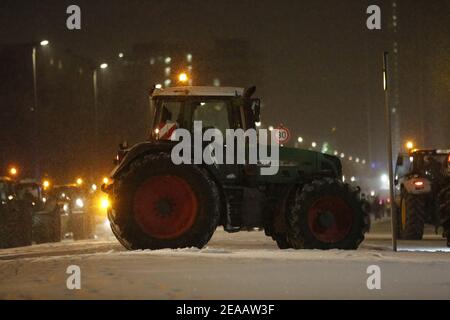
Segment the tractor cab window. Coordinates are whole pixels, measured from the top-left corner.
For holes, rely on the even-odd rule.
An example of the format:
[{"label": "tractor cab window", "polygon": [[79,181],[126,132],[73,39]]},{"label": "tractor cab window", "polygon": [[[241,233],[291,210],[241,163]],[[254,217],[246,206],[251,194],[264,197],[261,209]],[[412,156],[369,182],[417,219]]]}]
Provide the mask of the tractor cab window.
[{"label": "tractor cab window", "polygon": [[232,99],[228,98],[204,97],[166,97],[154,100],[153,102],[156,108],[155,115],[155,119],[152,136],[158,140],[170,140],[176,129],[181,128],[192,131],[194,121],[202,121],[203,130],[212,129],[219,129],[224,136],[227,129],[233,129],[241,127],[239,108],[232,105]]},{"label": "tractor cab window", "polygon": [[414,172],[427,175],[438,176],[446,173],[447,169],[447,155],[443,154],[438,155],[424,154],[426,155],[420,154],[415,156]]},{"label": "tractor cab window", "polygon": [[0,181],[0,200],[4,202],[7,201],[10,196],[14,194],[14,191],[11,184],[8,182],[4,181]]},{"label": "tractor cab window", "polygon": [[26,200],[31,199],[34,201],[38,200],[40,197],[40,190],[38,186],[30,184],[26,184],[28,185],[20,185],[17,189],[17,194],[19,198],[19,199]]},{"label": "tractor cab window", "polygon": [[399,178],[401,178],[409,174],[410,173],[413,161],[413,158],[408,156],[400,156],[402,157],[402,161],[401,165],[397,165],[396,168],[396,176]]},{"label": "tractor cab window", "polygon": [[165,140],[169,140],[173,132],[178,128],[184,126],[184,121],[181,116],[182,114],[183,103],[180,101],[162,101],[159,110],[156,124],[155,133],[160,139]]},{"label": "tractor cab window", "polygon": [[226,129],[230,129],[230,125],[229,112],[230,108],[229,104],[225,101],[221,100],[210,100],[206,101],[197,102],[193,103],[193,114],[192,121],[202,121],[203,130],[212,129],[217,129],[221,131],[223,135],[225,135]]}]

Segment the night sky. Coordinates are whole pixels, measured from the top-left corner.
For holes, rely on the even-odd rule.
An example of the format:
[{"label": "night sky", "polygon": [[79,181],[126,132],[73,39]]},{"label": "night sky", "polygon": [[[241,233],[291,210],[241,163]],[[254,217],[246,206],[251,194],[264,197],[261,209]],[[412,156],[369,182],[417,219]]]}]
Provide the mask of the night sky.
[{"label": "night sky", "polygon": [[[254,50],[263,56],[264,85],[259,92],[265,103],[262,120],[275,125],[283,122],[296,135],[314,137],[318,141],[335,141],[343,151],[376,161],[385,161],[384,109],[381,82],[381,57],[384,50],[391,51],[395,36],[399,44],[399,65],[401,130],[401,139],[414,139],[431,147],[450,147],[449,115],[450,101],[450,1],[437,0],[429,1],[398,1],[399,34],[393,35],[391,25],[392,1],[341,1],[335,0],[297,1],[216,1],[175,0],[155,1],[132,0],[124,1],[16,1],[2,0],[0,4],[0,44],[29,42],[44,38],[51,40],[53,46],[68,49],[99,61],[113,59],[120,52],[126,53],[134,44],[166,39],[184,41],[194,48],[203,46],[216,38],[247,38]],[[382,8],[383,30],[370,31],[365,27],[367,4],[379,4]],[[82,11],[82,31],[70,31],[65,28],[66,9],[69,4],[78,4]],[[367,148],[371,139],[372,149]]]}]

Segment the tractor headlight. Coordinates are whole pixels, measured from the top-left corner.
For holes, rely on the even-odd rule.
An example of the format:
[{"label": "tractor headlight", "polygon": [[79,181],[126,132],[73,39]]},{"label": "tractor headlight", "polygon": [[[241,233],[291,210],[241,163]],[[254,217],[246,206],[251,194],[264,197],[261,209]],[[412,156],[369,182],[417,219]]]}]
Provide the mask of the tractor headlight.
[{"label": "tractor headlight", "polygon": [[100,207],[103,209],[108,209],[110,206],[110,202],[108,198],[106,197],[104,197],[100,199]]},{"label": "tractor headlight", "polygon": [[84,206],[84,202],[81,198],[77,198],[75,202],[76,206],[80,208],[83,208]]}]

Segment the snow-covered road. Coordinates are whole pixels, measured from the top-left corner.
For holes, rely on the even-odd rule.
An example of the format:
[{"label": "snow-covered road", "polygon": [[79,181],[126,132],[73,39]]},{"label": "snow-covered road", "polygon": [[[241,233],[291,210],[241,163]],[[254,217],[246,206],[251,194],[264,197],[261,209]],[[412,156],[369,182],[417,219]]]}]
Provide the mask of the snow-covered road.
[{"label": "snow-covered road", "polygon": [[[260,232],[228,234],[218,229],[207,248],[201,250],[193,249],[127,252],[111,237],[90,241],[65,241],[61,243],[39,245],[23,248],[0,250],[0,298],[7,299],[217,299],[389,299],[397,298],[450,299],[450,253],[441,238],[429,233],[423,242],[400,242],[400,248],[409,250],[422,248],[422,252],[404,252],[394,253],[389,250],[390,243],[387,223],[374,224],[372,232],[359,250],[346,252],[342,251],[278,250],[273,241]],[[68,290],[66,284],[67,277],[66,270],[69,265],[78,265],[81,270],[81,290]],[[377,265],[381,270],[381,290],[368,290],[367,285],[367,267]]]}]

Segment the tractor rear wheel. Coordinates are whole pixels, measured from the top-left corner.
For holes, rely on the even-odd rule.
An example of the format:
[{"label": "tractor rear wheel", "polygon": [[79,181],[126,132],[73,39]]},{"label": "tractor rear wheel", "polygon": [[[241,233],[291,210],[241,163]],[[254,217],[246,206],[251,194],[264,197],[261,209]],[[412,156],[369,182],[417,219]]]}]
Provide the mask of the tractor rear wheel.
[{"label": "tractor rear wheel", "polygon": [[447,239],[447,244],[450,248],[450,185],[441,190],[438,196],[438,202],[439,214],[444,231],[444,235]]},{"label": "tractor rear wheel", "polygon": [[324,179],[316,180],[297,190],[294,207],[287,213],[288,223],[288,239],[293,248],[298,249],[342,249],[346,250],[357,249],[359,245],[364,239],[364,234],[368,229],[368,215],[363,211],[361,202],[358,195],[358,191],[340,181],[334,179],[326,178]]},{"label": "tractor rear wheel", "polygon": [[195,165],[174,165],[168,154],[160,153],[146,156],[134,161],[126,172],[116,179],[113,194],[113,207],[109,214],[113,231],[116,236],[123,245],[130,250],[139,249],[156,249],[194,247],[201,248],[206,245],[212,236],[219,222],[220,216],[220,199],[218,187],[206,171]]},{"label": "tractor rear wheel", "polygon": [[418,195],[414,195],[404,192],[401,199],[399,211],[399,216],[397,224],[398,234],[399,239],[408,240],[421,240],[423,237],[425,221],[426,211],[426,206],[425,197]]}]

